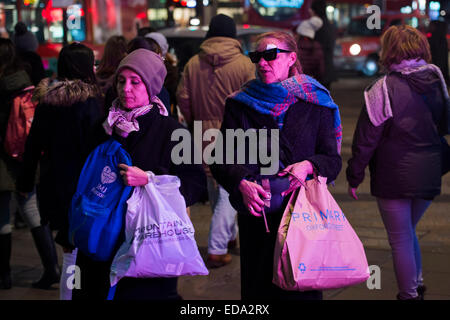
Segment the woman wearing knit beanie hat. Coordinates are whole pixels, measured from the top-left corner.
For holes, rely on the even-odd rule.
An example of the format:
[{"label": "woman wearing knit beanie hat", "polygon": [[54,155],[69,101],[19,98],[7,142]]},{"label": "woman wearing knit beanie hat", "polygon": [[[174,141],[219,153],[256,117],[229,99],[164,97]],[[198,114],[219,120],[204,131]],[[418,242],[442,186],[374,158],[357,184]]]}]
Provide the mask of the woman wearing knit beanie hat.
[{"label": "woman wearing knit beanie hat", "polygon": [[15,45],[18,50],[27,51],[31,51],[35,52],[37,49],[39,44],[36,37],[35,36],[32,32],[28,31],[27,26],[22,22],[18,22],[15,26],[15,32],[13,37],[13,41]]},{"label": "woman wearing knit beanie hat", "polygon": [[[118,96],[111,106],[107,119],[103,122],[100,135],[95,138],[99,144],[111,138],[119,142],[130,155],[133,166],[118,164],[121,176],[125,184],[131,186],[145,186],[148,182],[148,173],[152,171],[156,175],[175,175],[181,180],[180,191],[184,197],[187,208],[206,197],[206,178],[202,165],[193,164],[193,157],[189,163],[175,164],[171,158],[172,150],[179,142],[171,140],[172,134],[175,130],[185,130],[185,135],[190,135],[188,130],[183,127],[175,120],[167,115],[167,111],[162,103],[156,96],[161,90],[166,75],[166,71],[162,58],[157,54],[145,49],[137,49],[125,57],[120,63],[115,75],[114,83]],[[118,282],[113,300],[180,300],[177,291],[177,278],[136,278],[124,277]],[[91,299],[106,300],[110,286],[109,277],[112,261],[104,262],[94,261],[79,251],[77,259],[77,264],[83,272],[81,289],[73,291],[73,299]],[[195,146],[191,143],[191,151]]]}]

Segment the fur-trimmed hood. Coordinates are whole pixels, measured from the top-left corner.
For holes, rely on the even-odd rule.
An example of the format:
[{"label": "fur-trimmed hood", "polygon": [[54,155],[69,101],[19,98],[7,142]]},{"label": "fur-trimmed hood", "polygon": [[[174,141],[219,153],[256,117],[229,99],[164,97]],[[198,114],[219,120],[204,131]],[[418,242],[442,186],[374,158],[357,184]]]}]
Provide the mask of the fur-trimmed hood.
[{"label": "fur-trimmed hood", "polygon": [[46,104],[56,106],[67,107],[79,102],[84,102],[89,98],[99,98],[99,89],[94,85],[88,84],[80,80],[65,80],[61,81],[53,80],[49,78],[44,78],[35,89],[33,95],[33,100],[41,104]]}]

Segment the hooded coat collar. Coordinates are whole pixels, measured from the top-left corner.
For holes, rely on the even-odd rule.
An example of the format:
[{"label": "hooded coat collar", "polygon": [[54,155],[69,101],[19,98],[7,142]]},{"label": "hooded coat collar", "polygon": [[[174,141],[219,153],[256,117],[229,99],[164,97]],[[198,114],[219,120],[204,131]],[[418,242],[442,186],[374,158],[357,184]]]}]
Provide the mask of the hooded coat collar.
[{"label": "hooded coat collar", "polygon": [[226,37],[213,37],[207,39],[201,44],[200,49],[199,58],[207,63],[213,67],[219,67],[229,63],[233,60],[239,58],[243,52],[240,44],[238,40],[232,38]]},{"label": "hooded coat collar", "polygon": [[40,104],[45,104],[55,106],[67,107],[79,102],[84,102],[90,98],[95,98],[99,97],[99,93],[98,88],[94,85],[88,84],[80,80],[61,80],[63,81],[52,80],[49,78],[44,78],[38,85],[34,91],[33,96],[33,100],[38,102]]}]

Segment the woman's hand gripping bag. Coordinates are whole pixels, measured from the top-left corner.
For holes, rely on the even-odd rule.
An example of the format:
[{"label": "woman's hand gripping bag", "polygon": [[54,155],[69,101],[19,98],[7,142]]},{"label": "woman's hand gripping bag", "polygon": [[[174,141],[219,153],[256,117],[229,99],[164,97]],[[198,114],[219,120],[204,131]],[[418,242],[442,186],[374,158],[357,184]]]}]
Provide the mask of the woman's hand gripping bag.
[{"label": "woman's hand gripping bag", "polygon": [[306,182],[306,187],[301,187],[292,194],[281,221],[278,232],[274,255],[274,270],[273,283],[283,289],[295,291],[322,290],[345,287],[366,281],[370,275],[367,261],[363,246],[361,242],[342,211],[328,190],[325,177],[319,177]]},{"label": "woman's hand gripping bag", "polygon": [[167,175],[156,176],[149,172],[149,183],[142,187],[135,187],[134,191],[127,203],[128,207],[126,218],[125,240],[115,256],[111,266],[110,281],[112,287],[123,277],[145,278],[162,277],[175,277],[185,275],[207,275],[208,271],[200,255],[194,236],[194,227],[187,214],[185,201],[179,190],[180,182],[179,177]]}]

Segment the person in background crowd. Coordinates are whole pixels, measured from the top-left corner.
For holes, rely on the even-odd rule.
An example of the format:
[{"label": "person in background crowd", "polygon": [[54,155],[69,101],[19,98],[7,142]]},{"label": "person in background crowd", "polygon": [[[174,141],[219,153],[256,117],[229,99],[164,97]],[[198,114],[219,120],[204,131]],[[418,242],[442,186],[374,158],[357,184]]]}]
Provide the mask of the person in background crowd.
[{"label": "person in background crowd", "polygon": [[169,92],[171,109],[169,112],[173,117],[177,118],[177,112],[176,108],[177,104],[176,93],[177,87],[179,80],[179,74],[178,69],[176,65],[176,59],[168,52],[169,48],[169,45],[166,38],[163,34],[156,32],[152,32],[145,35],[146,38],[150,38],[154,40],[158,43],[161,48],[163,57],[167,72],[167,75],[164,82],[164,87]]},{"label": "person in background crowd", "polygon": [[[122,36],[113,36],[108,39],[105,46],[103,56],[96,71],[96,75],[97,83],[101,90],[104,97],[106,97],[108,91],[112,86],[113,78],[116,70],[121,60],[126,56],[127,52],[127,43],[126,39]],[[107,106],[105,109],[105,113],[107,113],[107,109],[110,105],[110,103],[103,103]]]},{"label": "person in background crowd", "polygon": [[317,30],[315,36],[315,40],[319,42],[323,50],[325,67],[325,72],[321,82],[329,91],[332,82],[336,80],[336,74],[333,61],[334,50],[336,38],[336,31],[333,25],[329,21],[326,15],[326,0],[314,0],[311,6],[311,10],[322,20],[323,24],[321,28]]},{"label": "person in background crowd", "polygon": [[[50,229],[58,231],[55,240],[64,250],[64,260],[72,260],[76,253],[68,238],[68,215],[72,197],[76,190],[79,175],[86,159],[90,152],[89,145],[94,124],[100,121],[103,115],[99,101],[101,94],[100,90],[97,86],[94,71],[94,55],[91,49],[80,43],[73,43],[62,48],[58,58],[58,76],[56,80],[45,78],[36,88],[33,95],[33,99],[38,102],[33,121],[26,144],[24,156],[24,168],[19,176],[17,188],[23,193],[28,193],[32,191],[35,180],[36,171],[39,163],[40,172],[37,193],[42,225]],[[64,277],[61,277],[60,290],[67,288]],[[52,263],[57,264],[57,257],[55,256]],[[61,271],[66,275],[66,270]]]},{"label": "person in background crowd", "polygon": [[[225,100],[227,96],[237,90],[246,82],[254,78],[255,74],[255,67],[243,53],[240,43],[236,38],[236,27],[234,22],[230,17],[220,14],[211,19],[208,32],[205,39],[200,47],[200,52],[189,60],[185,67],[177,93],[179,108],[187,123],[189,128],[193,130],[194,121],[202,121],[202,134],[210,128],[219,129],[221,125],[224,111]],[[208,244],[208,252],[207,267],[220,267],[231,262],[231,255],[227,253],[229,242],[231,247],[235,246],[237,233],[236,212],[231,205],[228,199],[228,193],[213,178],[205,164],[208,176],[208,187],[209,199],[213,213],[211,221]],[[205,142],[202,150],[209,144]]]},{"label": "person in background crowd", "polygon": [[0,145],[0,265],[0,286],[4,289],[11,289],[12,283],[10,266],[11,246],[11,232],[10,219],[11,201],[15,198],[17,202],[19,211],[30,230],[44,268],[44,273],[38,281],[32,283],[33,288],[49,289],[52,284],[59,281],[60,273],[56,259],[56,250],[50,230],[46,226],[41,224],[41,220],[36,200],[34,185],[30,189],[30,194],[24,195],[17,192],[16,184],[18,176],[22,169],[22,162],[20,158],[14,157],[6,152],[4,145],[8,123],[13,105],[13,99],[26,92],[31,93],[34,87],[29,75],[26,71],[16,53],[13,43],[6,39],[0,39]]},{"label": "person in background crowd", "polygon": [[[130,155],[133,166],[119,165],[124,183],[131,186],[145,186],[148,182],[147,170],[157,175],[174,175],[180,178],[180,191],[185,199],[187,206],[191,206],[202,198],[206,192],[206,179],[202,166],[194,164],[185,164],[175,165],[171,159],[172,148],[178,143],[171,140],[172,134],[175,130],[186,130],[174,118],[169,117],[165,106],[156,95],[161,90],[166,74],[166,70],[161,55],[146,49],[137,49],[125,57],[121,62],[116,72],[114,83],[119,97],[113,102],[106,120],[98,128],[92,139],[100,144],[111,138],[117,140]],[[124,277],[118,282],[114,297],[115,300],[180,300],[177,291],[177,278],[136,278]],[[73,291],[73,299],[94,299],[103,300],[107,298],[110,286],[109,276],[112,261],[95,261],[78,251],[77,264],[82,271],[81,284],[81,289]]]},{"label": "person in background crowd", "polygon": [[314,39],[316,31],[322,27],[323,23],[319,17],[313,15],[311,18],[303,21],[299,24],[296,30],[298,37],[297,44],[298,42],[298,48],[299,58],[302,63],[303,73],[312,77],[321,83],[325,72],[325,65],[323,52],[320,43]]},{"label": "person in background crowd", "polygon": [[447,23],[444,21],[434,20],[430,22],[429,31],[432,35],[428,39],[432,59],[432,63],[439,67],[446,81],[447,85],[450,85],[449,67],[448,58],[448,52],[449,50],[447,40]]},{"label": "person in background crowd", "polygon": [[[248,82],[237,92],[228,97],[221,129],[224,148],[231,143],[225,130],[241,128],[245,130],[256,129],[279,130],[277,151],[271,149],[272,141],[264,142],[263,146],[268,148],[265,154],[279,153],[278,173],[270,178],[284,177],[284,187],[278,194],[286,195],[300,186],[299,180],[288,178],[288,171],[302,181],[314,173],[324,177],[331,181],[335,180],[341,168],[342,161],[338,152],[342,134],[339,112],[328,92],[322,85],[312,78],[303,74],[297,51],[297,44],[293,36],[286,32],[271,32],[260,35],[257,40],[257,51],[248,54],[256,66],[259,78]],[[261,176],[261,168],[267,165],[258,160],[257,164],[249,163],[249,155],[260,151],[261,141],[255,150],[250,142],[247,138],[244,145],[238,147],[245,150],[245,164],[238,164],[236,160],[238,152],[235,143],[234,164],[214,164],[210,166],[213,176],[230,195],[230,201],[238,211],[241,266],[241,299],[246,300],[260,299],[281,300],[322,299],[322,293],[318,291],[299,292],[282,290],[272,283],[273,275],[274,251],[278,228],[289,197],[285,196],[281,206],[263,217],[264,201],[276,195],[268,194],[261,185],[256,182]],[[271,135],[267,140],[273,140]]]},{"label": "person in background crowd", "polygon": [[371,194],[376,197],[378,205],[392,251],[395,272],[399,291],[397,298],[401,300],[422,300],[425,290],[423,280],[420,248],[415,228],[434,197],[440,194],[442,158],[440,137],[448,133],[446,102],[450,106],[446,84],[439,69],[430,63],[431,59],[430,50],[426,37],[418,29],[407,26],[392,26],[382,35],[381,42],[382,48],[380,62],[388,74],[379,79],[365,90],[365,106],[361,111],[353,138],[352,157],[348,162],[347,175],[349,196],[357,200],[356,190],[364,179],[365,169],[369,164],[371,180]]},{"label": "person in background crowd", "polygon": [[38,48],[38,41],[34,34],[28,30],[26,25],[22,22],[18,22],[15,26],[15,32],[13,36],[13,41],[15,45],[16,49],[17,57],[23,62],[21,62],[28,73],[30,74],[33,85],[36,86],[45,76],[45,70],[40,56],[36,52]]}]

